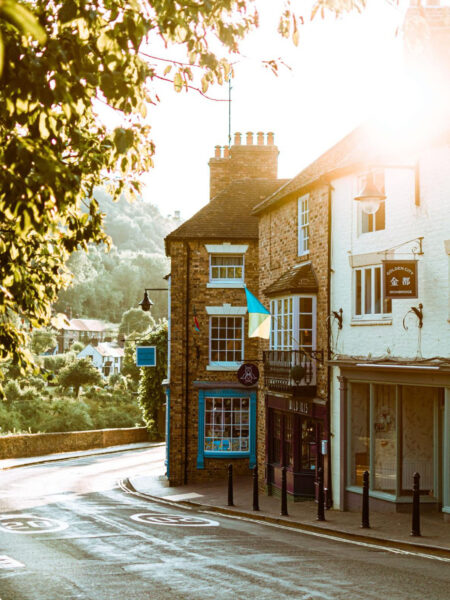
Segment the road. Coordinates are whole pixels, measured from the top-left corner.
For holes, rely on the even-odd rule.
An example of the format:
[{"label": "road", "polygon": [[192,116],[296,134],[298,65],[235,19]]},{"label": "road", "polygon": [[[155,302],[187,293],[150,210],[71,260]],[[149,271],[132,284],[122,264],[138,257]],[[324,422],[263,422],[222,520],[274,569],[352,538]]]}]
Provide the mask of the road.
[{"label": "road", "polygon": [[118,486],[117,481],[131,475],[161,473],[164,447],[157,447],[138,451],[87,457],[0,472],[0,600],[143,600],[264,599],[340,600],[367,599],[448,600],[450,585],[450,563],[313,537],[300,532],[149,501],[128,493]]}]

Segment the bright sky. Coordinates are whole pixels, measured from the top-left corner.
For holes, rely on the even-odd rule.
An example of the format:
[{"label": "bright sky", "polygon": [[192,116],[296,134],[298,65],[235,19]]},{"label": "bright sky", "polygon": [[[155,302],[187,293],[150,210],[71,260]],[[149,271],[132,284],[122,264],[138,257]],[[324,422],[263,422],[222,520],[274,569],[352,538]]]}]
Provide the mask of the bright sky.
[{"label": "bright sky", "polygon": [[[363,15],[353,14],[338,20],[316,18],[314,23],[301,27],[300,45],[296,47],[276,34],[277,17],[271,0],[260,0],[259,5],[262,19],[260,30],[251,35],[241,47],[242,57],[238,56],[232,88],[231,130],[243,132],[273,131],[279,151],[279,177],[288,178],[293,176],[367,117],[393,102],[395,85],[400,76],[402,61],[402,35],[395,32],[401,25],[409,0],[401,0],[399,9],[390,6],[382,0],[369,0],[369,9]],[[228,144],[228,103],[208,101],[195,91],[175,93],[170,84],[160,83],[157,87],[162,102],[150,110],[153,138],[156,144],[155,169],[145,177],[146,187],[143,197],[157,205],[165,216],[179,210],[183,219],[190,217],[209,201],[209,174],[208,161],[214,152],[214,146]],[[276,58],[280,56],[293,70],[282,69],[278,78],[260,65],[260,59]],[[224,86],[208,90],[208,94],[217,98],[228,98],[228,88]]]}]

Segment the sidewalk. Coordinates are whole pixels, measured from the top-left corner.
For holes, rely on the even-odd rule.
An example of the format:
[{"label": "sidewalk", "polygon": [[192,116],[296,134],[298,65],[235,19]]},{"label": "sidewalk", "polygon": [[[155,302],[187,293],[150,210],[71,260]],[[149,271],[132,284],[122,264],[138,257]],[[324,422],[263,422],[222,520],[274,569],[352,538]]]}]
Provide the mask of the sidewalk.
[{"label": "sidewalk", "polygon": [[227,507],[227,481],[195,484],[178,487],[167,487],[167,482],[161,478],[137,476],[128,480],[134,490],[143,495],[181,505],[204,508],[225,514],[231,514],[288,526],[306,531],[310,531],[368,543],[380,542],[394,548],[437,555],[450,560],[450,523],[444,522],[442,513],[421,513],[421,537],[411,537],[411,514],[370,512],[370,529],[361,529],[361,513],[328,510],[325,514],[326,522],[317,522],[317,505],[314,501],[288,502],[288,517],[280,517],[280,498],[275,496],[268,497],[260,492],[259,497],[260,512],[253,511],[252,478],[248,476],[234,477],[234,507]]}]

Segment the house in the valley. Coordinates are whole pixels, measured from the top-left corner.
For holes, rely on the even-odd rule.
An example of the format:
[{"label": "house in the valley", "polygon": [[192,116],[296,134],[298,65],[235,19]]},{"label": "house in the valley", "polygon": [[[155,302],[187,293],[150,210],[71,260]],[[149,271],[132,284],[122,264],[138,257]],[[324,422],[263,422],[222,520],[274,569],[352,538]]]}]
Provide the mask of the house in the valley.
[{"label": "house in the valley", "polygon": [[247,336],[248,322],[245,286],[257,297],[259,284],[258,218],[252,214],[253,208],[285,182],[277,179],[278,150],[271,134],[258,133],[256,139],[248,132],[245,145],[241,143],[241,134],[236,134],[231,148],[216,147],[215,155],[210,161],[210,203],[166,237],[166,251],[171,260],[170,293],[170,326],[169,337],[170,369],[167,387],[168,406],[167,415],[167,475],[172,485],[224,476],[228,463],[233,462],[236,473],[247,473],[256,461],[256,416],[257,384],[246,386],[238,381],[237,372],[243,362],[258,358],[258,340]]},{"label": "house in the valley", "polygon": [[57,335],[58,343],[58,352],[62,353],[67,351],[74,342],[79,341],[87,344],[90,343],[94,345],[100,342],[111,341],[113,334],[111,330],[111,324],[95,319],[81,319],[75,318],[69,320],[67,324],[63,324]]},{"label": "house in the valley", "polygon": [[95,345],[89,344],[77,354],[77,358],[90,358],[93,364],[105,378],[110,375],[120,373],[124,356],[124,349],[105,342]]}]

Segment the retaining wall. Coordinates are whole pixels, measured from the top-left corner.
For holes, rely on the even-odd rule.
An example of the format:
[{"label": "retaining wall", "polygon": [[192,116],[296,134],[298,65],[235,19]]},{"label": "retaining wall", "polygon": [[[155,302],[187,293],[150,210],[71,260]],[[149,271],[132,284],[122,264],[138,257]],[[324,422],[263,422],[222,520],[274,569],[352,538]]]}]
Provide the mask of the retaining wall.
[{"label": "retaining wall", "polygon": [[67,452],[97,448],[148,441],[148,433],[146,427],[134,428],[109,429],[60,433],[26,434],[14,434],[0,437],[0,459],[15,458],[44,455],[54,453]]}]

